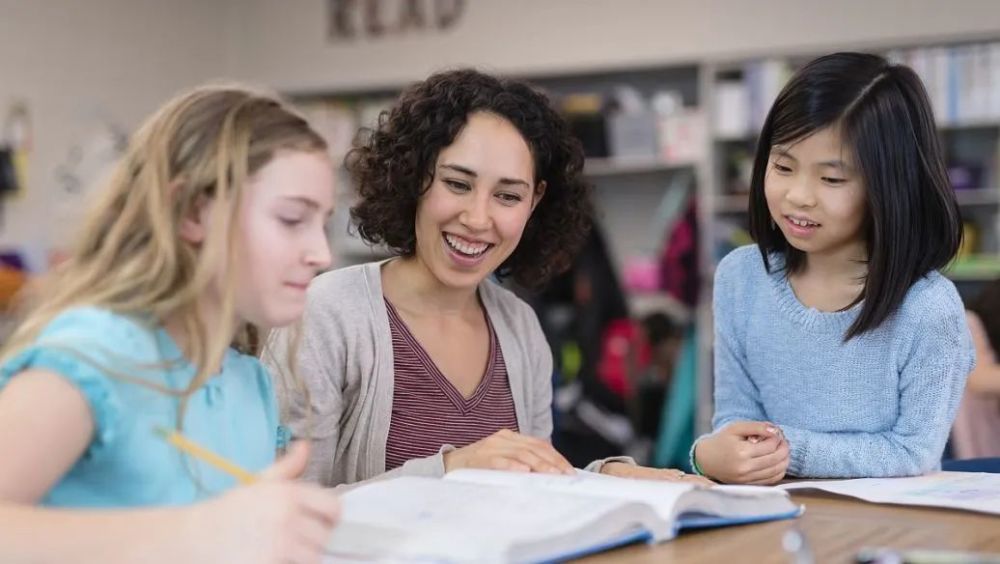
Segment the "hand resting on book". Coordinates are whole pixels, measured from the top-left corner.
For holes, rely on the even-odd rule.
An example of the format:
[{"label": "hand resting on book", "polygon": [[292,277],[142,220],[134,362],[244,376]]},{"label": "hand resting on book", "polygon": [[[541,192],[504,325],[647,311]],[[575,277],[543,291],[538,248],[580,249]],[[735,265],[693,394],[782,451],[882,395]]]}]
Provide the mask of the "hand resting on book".
[{"label": "hand resting on book", "polygon": [[573,467],[548,441],[503,429],[487,437],[469,445],[444,454],[444,463],[446,472],[463,468],[469,468],[531,472],[570,474],[575,472]]}]

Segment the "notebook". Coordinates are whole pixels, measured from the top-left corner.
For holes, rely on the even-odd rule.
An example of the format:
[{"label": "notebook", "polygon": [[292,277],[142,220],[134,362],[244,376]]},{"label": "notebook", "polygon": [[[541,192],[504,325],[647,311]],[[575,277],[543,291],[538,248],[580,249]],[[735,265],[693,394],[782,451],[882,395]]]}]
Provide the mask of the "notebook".
[{"label": "notebook", "polygon": [[938,472],[924,476],[899,478],[873,478],[827,481],[809,481],[784,484],[778,488],[795,491],[818,490],[861,499],[868,502],[958,509],[1000,515],[1000,474],[961,472]]},{"label": "notebook", "polygon": [[443,479],[408,477],[379,481],[356,488],[343,496],[343,517],[326,549],[331,560],[409,560],[443,562],[545,562],[571,558],[638,541],[661,542],[674,538],[681,529],[715,527],[797,517],[802,512],[782,489],[746,486],[722,486],[703,488],[688,484],[625,479],[580,471],[573,476],[501,472],[484,470],[461,470],[448,473]]}]

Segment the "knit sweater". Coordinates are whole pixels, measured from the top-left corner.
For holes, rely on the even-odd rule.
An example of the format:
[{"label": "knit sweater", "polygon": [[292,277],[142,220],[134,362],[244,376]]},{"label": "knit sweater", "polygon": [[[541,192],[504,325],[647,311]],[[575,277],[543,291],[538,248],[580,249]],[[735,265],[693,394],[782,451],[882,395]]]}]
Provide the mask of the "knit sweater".
[{"label": "knit sweater", "polygon": [[845,311],[828,313],[804,306],[796,297],[785,274],[783,256],[772,255],[770,274],[765,268],[757,246],[745,246],[730,253],[717,267],[714,294],[715,345],[715,413],[712,421],[715,432],[733,421],[768,421],[780,426],[791,450],[787,475],[802,477],[884,477],[917,475],[937,469],[967,378],[976,356],[965,320],[963,304],[952,282],[935,271],[913,283],[900,307],[879,326],[844,343],[844,334],[860,312],[861,303]]}]

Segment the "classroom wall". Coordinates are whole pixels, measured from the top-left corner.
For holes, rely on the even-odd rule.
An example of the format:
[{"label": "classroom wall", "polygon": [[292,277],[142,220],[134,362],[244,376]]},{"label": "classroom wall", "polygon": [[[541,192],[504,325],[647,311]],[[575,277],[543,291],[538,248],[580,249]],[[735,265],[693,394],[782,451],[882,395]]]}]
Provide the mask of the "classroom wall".
[{"label": "classroom wall", "polygon": [[198,0],[0,0],[0,127],[11,103],[26,101],[33,124],[34,149],[29,158],[29,185],[21,196],[6,203],[0,235],[0,247],[28,242],[35,251],[66,238],[72,218],[82,208],[81,194],[66,191],[62,174],[75,171],[84,177],[92,174],[105,154],[105,123],[128,130],[135,127],[142,118],[177,90],[226,72],[225,2]]},{"label": "classroom wall", "polygon": [[[1000,30],[1000,6],[993,0],[964,0],[953,2],[930,0],[465,0],[462,17],[453,28],[443,32],[411,32],[405,35],[331,43],[326,40],[327,0],[294,0],[295,10],[279,0],[231,0],[233,72],[292,90],[381,86],[418,79],[437,68],[462,64],[480,65],[501,71],[538,74],[711,58],[742,57],[750,54],[808,50],[830,46],[860,46],[984,34],[995,37]],[[424,11],[431,14],[435,1],[423,0]],[[392,23],[392,1],[385,19]]]}]

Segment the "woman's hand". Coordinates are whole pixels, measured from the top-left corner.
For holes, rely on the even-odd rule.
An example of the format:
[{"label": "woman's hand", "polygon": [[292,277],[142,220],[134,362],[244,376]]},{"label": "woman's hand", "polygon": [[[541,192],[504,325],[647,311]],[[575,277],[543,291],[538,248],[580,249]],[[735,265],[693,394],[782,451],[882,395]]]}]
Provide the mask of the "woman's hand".
[{"label": "woman's hand", "polygon": [[688,474],[678,469],[667,469],[639,466],[621,462],[609,462],[602,466],[600,473],[613,476],[627,478],[691,483],[700,486],[709,486],[716,485],[712,481],[704,477],[692,474]]},{"label": "woman's hand", "polygon": [[575,472],[573,466],[546,441],[504,429],[467,446],[444,454],[445,472],[461,468],[473,468],[529,472],[571,474]]}]

